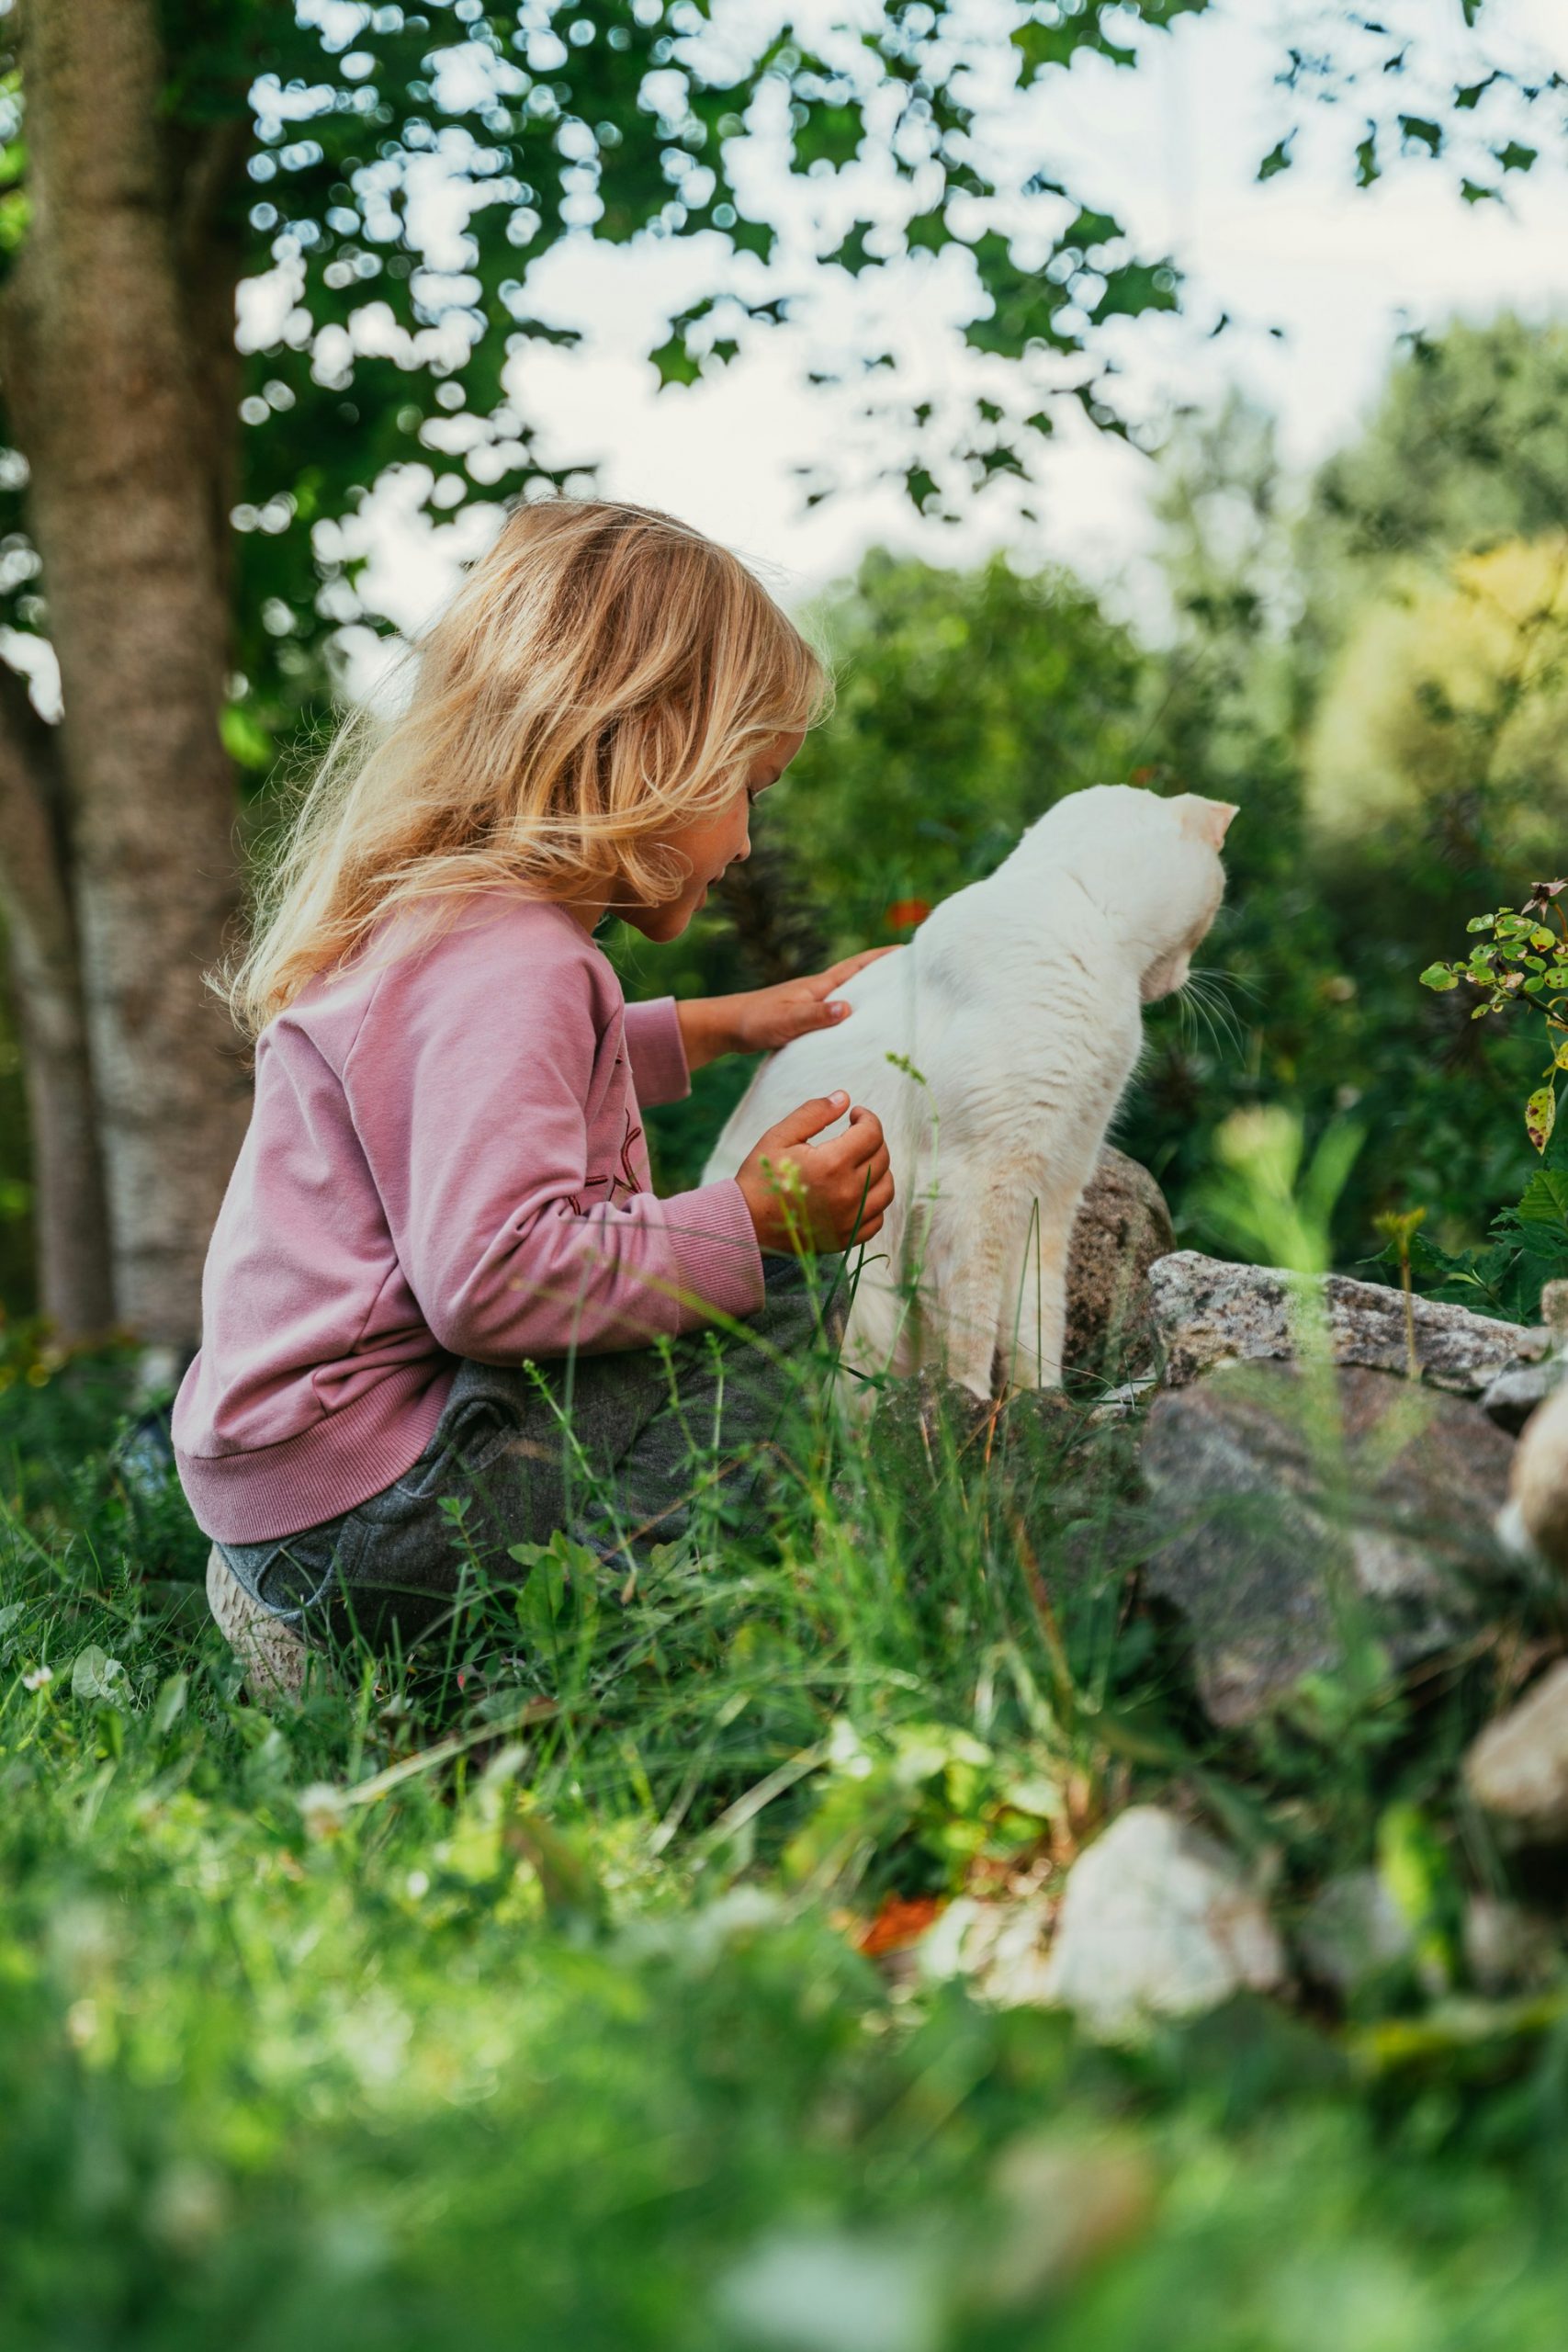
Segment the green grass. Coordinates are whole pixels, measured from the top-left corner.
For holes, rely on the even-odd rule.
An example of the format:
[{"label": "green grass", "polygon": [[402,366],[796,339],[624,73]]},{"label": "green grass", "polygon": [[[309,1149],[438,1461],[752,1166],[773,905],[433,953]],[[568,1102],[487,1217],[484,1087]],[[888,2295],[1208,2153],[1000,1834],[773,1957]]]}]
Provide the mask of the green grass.
[{"label": "green grass", "polygon": [[6,1390],[0,1465],[0,2346],[80,2348],[334,2346],[397,2352],[779,2346],[802,2352],[1500,2352],[1562,2343],[1568,2256],[1561,2228],[1568,2045],[1557,1976],[1517,2001],[1393,1975],[1343,2017],[1322,1999],[1245,2003],[1126,2051],[1100,2050],[1045,2010],[998,2010],[857,1947],[883,1902],[1052,1882],[1098,1825],[1134,1796],[1180,1803],[1269,1876],[1286,1928],[1321,1879],[1405,1839],[1434,1919],[1514,1874],[1455,1801],[1457,1756],[1496,1692],[1492,1653],[1405,1689],[1364,1664],[1257,1738],[1205,1727],[1177,1634],[1141,1606],[1136,1572],[1151,1544],[1124,1431],[1063,1405],[1016,1411],[989,1442],[901,1425],[846,1444],[818,1422],[785,1449],[767,1542],[661,1553],[632,1586],[581,1561],[475,1607],[457,1683],[352,1664],[297,1711],[250,1705],[198,1594],[205,1548],[172,1487],[137,1496],[112,1464],[124,1369],[105,1360]]}]

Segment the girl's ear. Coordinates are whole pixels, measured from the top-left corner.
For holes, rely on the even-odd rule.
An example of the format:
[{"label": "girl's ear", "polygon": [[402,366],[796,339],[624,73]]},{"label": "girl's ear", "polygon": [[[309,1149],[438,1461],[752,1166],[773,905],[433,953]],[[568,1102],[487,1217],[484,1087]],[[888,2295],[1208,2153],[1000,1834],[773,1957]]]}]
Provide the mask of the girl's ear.
[{"label": "girl's ear", "polygon": [[1236,805],[1189,795],[1184,797],[1182,820],[1185,827],[1216,851],[1222,848],[1230,825],[1238,812]]}]

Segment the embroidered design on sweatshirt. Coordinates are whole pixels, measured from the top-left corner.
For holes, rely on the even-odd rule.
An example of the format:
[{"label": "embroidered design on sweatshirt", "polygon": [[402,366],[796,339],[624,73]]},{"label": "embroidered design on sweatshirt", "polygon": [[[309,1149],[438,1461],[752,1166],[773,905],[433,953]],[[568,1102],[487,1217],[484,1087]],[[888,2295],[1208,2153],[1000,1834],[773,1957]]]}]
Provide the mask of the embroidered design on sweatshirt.
[{"label": "embroidered design on sweatshirt", "polygon": [[[609,1174],[591,1178],[584,1188],[584,1193],[592,1193],[604,1187],[608,1205],[620,1205],[623,1201],[638,1196],[643,1189],[631,1155],[645,1132],[640,1125],[634,1125],[630,1110],[626,1113],[626,1130],[620,1151],[618,1168]],[[567,1204],[574,1215],[580,1217],[587,1214],[589,1205],[582,1193],[573,1193],[565,1196]]]}]

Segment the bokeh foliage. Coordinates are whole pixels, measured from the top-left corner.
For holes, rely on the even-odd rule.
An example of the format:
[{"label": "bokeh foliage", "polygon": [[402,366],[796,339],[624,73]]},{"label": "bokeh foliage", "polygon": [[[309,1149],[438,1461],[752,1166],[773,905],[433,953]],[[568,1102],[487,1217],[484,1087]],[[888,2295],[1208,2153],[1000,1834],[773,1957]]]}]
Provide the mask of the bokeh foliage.
[{"label": "bokeh foliage", "polygon": [[[1217,1246],[1202,1205],[1215,1133],[1236,1110],[1288,1103],[1315,1138],[1348,1121],[1367,1138],[1335,1207],[1331,1255],[1345,1267],[1380,1255],[1379,1216],[1423,1208],[1426,1275],[1444,1282],[1438,1256],[1482,1245],[1493,1218],[1517,1202],[1535,1163],[1519,1107],[1539,1075],[1534,1041],[1417,986],[1423,967],[1457,949],[1476,910],[1520,903],[1565,840],[1558,778],[1562,684],[1558,538],[1517,539],[1522,510],[1488,488],[1515,429],[1529,437],[1519,382],[1534,384],[1531,521],[1568,523],[1568,470],[1552,500],[1544,403],[1561,356],[1561,333],[1502,318],[1492,339],[1462,326],[1402,357],[1359,442],[1330,462],[1302,502],[1282,476],[1267,421],[1240,405],[1183,423],[1163,458],[1159,501],[1175,629],[1167,644],[1146,643],[1059,571],[1021,579],[998,560],[970,576],[875,555],[817,617],[840,673],[837,711],[758,814],[762,852],[782,851],[826,951],[907,937],[920,907],[987,870],[1062,792],[1096,780],[1199,792],[1240,805],[1226,847],[1229,899],[1201,959],[1213,977],[1146,1018],[1147,1051],[1117,1134],[1165,1182],[1185,1241]],[[691,1176],[737,1078],[716,1071],[690,1105],[655,1115],[670,1178]],[[734,986],[755,978],[726,922],[714,914],[671,960],[678,988]],[[1421,399],[1422,484],[1411,489],[1394,464]],[[661,985],[659,959],[630,956],[636,985]],[[1491,1303],[1530,1313],[1512,1276]]]}]

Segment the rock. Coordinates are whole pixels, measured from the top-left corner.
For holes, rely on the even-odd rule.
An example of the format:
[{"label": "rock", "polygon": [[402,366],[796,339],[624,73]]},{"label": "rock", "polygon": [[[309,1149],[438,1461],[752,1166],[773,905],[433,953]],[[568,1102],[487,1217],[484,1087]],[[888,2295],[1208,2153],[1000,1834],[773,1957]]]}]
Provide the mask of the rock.
[{"label": "rock", "polygon": [[[1149,1270],[1148,1285],[1154,1327],[1164,1354],[1166,1385],[1180,1386],[1224,1362],[1295,1357],[1300,1295],[1325,1318],[1335,1362],[1404,1375],[1409,1369],[1406,1302],[1401,1290],[1336,1275],[1304,1283],[1280,1270],[1238,1265],[1183,1250],[1161,1259]],[[1478,1316],[1460,1306],[1417,1298],[1410,1303],[1422,1379],[1437,1388],[1480,1396],[1505,1369],[1544,1362],[1551,1347],[1551,1333]]]},{"label": "rock", "polygon": [[1161,1808],[1139,1804],[1122,1814],[1075,1864],[1068,1877],[1041,1991],[1047,2001],[1071,2007],[1089,2029],[1105,2040],[1136,2035],[1154,2016],[1189,2016],[1217,2006],[1241,1989],[1267,1990],[1283,1975],[1282,1950],[1267,1914],[1221,1846]]},{"label": "rock", "polygon": [[1147,1587],[1179,1609],[1191,1633],[1200,1692],[1211,1717],[1225,1726],[1248,1722],[1292,1692],[1303,1676],[1335,1667],[1345,1654],[1347,1601],[1365,1604],[1355,1623],[1375,1636],[1396,1666],[1449,1645],[1479,1616],[1474,1577],[1506,1570],[1491,1524],[1506,1489],[1513,1444],[1472,1401],[1356,1366],[1336,1372],[1328,1393],[1292,1364],[1260,1363],[1234,1366],[1155,1399],[1140,1450],[1140,1471],[1168,1534],[1145,1571]]},{"label": "rock", "polygon": [[1510,1822],[1530,1838],[1552,1838],[1568,1830],[1568,1659],[1553,1667],[1510,1712],[1489,1725],[1473,1742],[1464,1760],[1464,1777],[1472,1797],[1485,1811]]},{"label": "rock", "polygon": [[[992,2173],[991,2188],[1002,2226],[986,2246],[978,2277],[980,2301],[994,2310],[1023,2312],[1032,2318],[1042,2300],[1093,2264],[1143,2235],[1156,2211],[1160,2183],[1148,2153],[1128,2141],[1087,2142],[1081,2133],[1064,2133],[1048,2123],[1043,2131],[1013,2139],[1004,2147]],[[855,2352],[867,2352],[863,2336],[856,2341]]]},{"label": "rock", "polygon": [[1310,1973],[1346,1998],[1415,1955],[1410,1927],[1379,1872],[1366,1869],[1326,1881],[1303,1917],[1296,1939]]},{"label": "rock", "polygon": [[905,1378],[889,1378],[881,1389],[867,1442],[884,1468],[928,1482],[944,1470],[955,1450],[963,1448],[985,1421],[990,1409],[963,1385],[928,1369]]},{"label": "rock", "polygon": [[1550,1920],[1498,1898],[1478,1893],[1467,1904],[1462,1928],[1462,1948],[1467,1969],[1478,1990],[1490,1996],[1547,1984],[1558,1968],[1558,1940]]},{"label": "rock", "polygon": [[962,1977],[975,1995],[1003,2007],[1043,2005],[1047,1999],[1045,1987],[1049,1937],[1054,1906],[1047,1897],[1035,1893],[1013,1899],[986,1900],[962,1895],[950,1904],[917,1946],[919,1973],[929,1984]]},{"label": "rock", "polygon": [[1153,1359],[1153,1339],[1146,1287],[1149,1268],[1172,1250],[1175,1236],[1168,1209],[1157,1182],[1142,1166],[1109,1146],[1104,1149],[1080,1206],[1070,1244],[1064,1363],[1069,1371],[1098,1374],[1109,1356],[1124,1374],[1147,1370]]},{"label": "rock", "polygon": [[1560,1371],[1554,1358],[1540,1363],[1509,1365],[1497,1374],[1479,1396],[1482,1408],[1496,1425],[1516,1437],[1557,1385]]},{"label": "rock", "polygon": [[1060,1388],[1018,1391],[1006,1400],[998,1417],[999,1433],[1010,1451],[1031,1451],[1057,1461],[1082,1438],[1094,1417],[1085,1407],[1068,1398]]},{"label": "rock", "polygon": [[1530,1419],[1514,1453],[1507,1503],[1498,1531],[1511,1550],[1524,1556],[1542,1559],[1559,1569],[1568,1570],[1568,1385],[1560,1386]]}]

